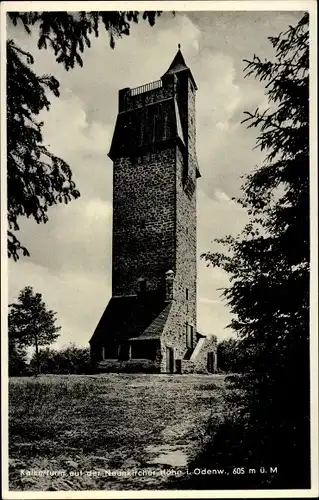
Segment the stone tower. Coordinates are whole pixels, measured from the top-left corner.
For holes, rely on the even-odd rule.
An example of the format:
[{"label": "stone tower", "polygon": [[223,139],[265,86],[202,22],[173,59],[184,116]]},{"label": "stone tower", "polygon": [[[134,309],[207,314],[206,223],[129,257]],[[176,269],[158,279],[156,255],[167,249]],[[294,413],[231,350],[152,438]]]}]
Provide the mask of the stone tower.
[{"label": "stone tower", "polygon": [[204,352],[203,337],[197,333],[196,314],[196,181],[200,177],[196,153],[195,95],[197,88],[194,78],[179,49],[169,68],[160,80],[133,89],[125,88],[119,91],[118,114],[109,156],[113,162],[113,232],[112,265],[112,297],[105,310],[90,341],[93,360],[102,367],[139,363],[143,367],[155,372],[178,372],[187,371],[196,350]]}]

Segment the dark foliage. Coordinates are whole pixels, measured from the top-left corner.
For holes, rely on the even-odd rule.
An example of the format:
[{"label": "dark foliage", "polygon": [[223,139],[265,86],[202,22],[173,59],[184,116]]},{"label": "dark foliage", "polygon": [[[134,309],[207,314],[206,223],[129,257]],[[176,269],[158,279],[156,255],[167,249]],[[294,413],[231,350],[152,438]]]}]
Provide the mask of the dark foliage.
[{"label": "dark foliage", "polygon": [[[92,367],[89,348],[76,347],[76,346],[72,344],[64,349],[56,350],[49,348],[41,349],[39,352],[39,369],[42,374],[87,374],[92,373]],[[35,356],[33,356],[30,362],[30,366],[31,370],[36,369],[37,364],[37,360]]]},{"label": "dark foliage", "polygon": [[122,373],[157,373],[157,367],[155,366],[153,361],[145,359],[140,359],[138,360],[132,359],[127,361],[117,361],[112,362],[112,360],[108,360],[107,364],[99,368],[99,372],[110,373],[117,373],[115,372]]},{"label": "dark foliage", "polygon": [[[48,219],[48,208],[58,203],[66,203],[81,196],[73,181],[70,167],[60,158],[54,155],[43,142],[42,131],[43,124],[38,118],[41,111],[50,109],[48,91],[59,97],[59,82],[51,75],[38,76],[31,68],[34,62],[33,55],[22,50],[13,40],[8,40],[7,45],[7,158],[8,186],[8,256],[17,260],[21,254],[29,255],[28,249],[20,243],[15,233],[19,228],[18,220],[21,216],[32,217],[39,223],[46,223]],[[92,38],[98,36],[101,29],[106,29],[110,38],[110,46],[114,48],[116,38],[130,34],[130,26],[132,22],[137,23],[141,15],[136,11],[105,11],[75,13],[63,12],[11,12],[7,14],[15,27],[20,22],[28,34],[37,34],[39,49],[53,50],[57,62],[62,64],[68,70],[76,65],[83,66],[82,54],[86,48],[90,47]],[[160,12],[145,11],[142,16],[152,27]]]},{"label": "dark foliage", "polygon": [[16,339],[9,338],[9,364],[8,362],[9,368],[9,376],[19,376],[24,375],[27,371],[27,357],[25,348],[19,345]]},{"label": "dark foliage", "polygon": [[248,370],[255,355],[255,348],[243,349],[239,340],[234,338],[230,338],[222,341],[218,343],[217,348],[217,353],[218,365],[219,369],[223,372],[230,373],[243,373]]}]

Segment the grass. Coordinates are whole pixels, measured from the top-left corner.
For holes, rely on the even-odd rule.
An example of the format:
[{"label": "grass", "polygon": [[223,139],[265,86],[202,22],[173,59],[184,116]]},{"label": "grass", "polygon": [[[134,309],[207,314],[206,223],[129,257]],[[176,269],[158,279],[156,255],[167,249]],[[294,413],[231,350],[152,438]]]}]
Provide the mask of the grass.
[{"label": "grass", "polygon": [[[156,462],[156,449],[187,450],[187,456],[193,457],[202,445],[209,426],[217,424],[222,413],[225,392],[224,375],[185,375],[181,376],[129,374],[105,374],[88,376],[43,376],[36,378],[11,378],[9,385],[9,452],[10,460],[9,477],[11,490],[85,490],[165,488],[165,477],[157,475],[153,477],[135,477],[105,476],[105,470],[122,470],[140,469],[157,472],[170,467]],[[26,469],[65,471],[64,477],[26,477],[21,471]]]}]

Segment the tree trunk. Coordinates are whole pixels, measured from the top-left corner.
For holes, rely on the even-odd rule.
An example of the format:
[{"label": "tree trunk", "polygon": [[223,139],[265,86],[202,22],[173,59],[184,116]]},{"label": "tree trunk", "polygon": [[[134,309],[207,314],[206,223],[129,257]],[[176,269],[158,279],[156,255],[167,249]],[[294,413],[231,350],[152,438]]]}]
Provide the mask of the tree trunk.
[{"label": "tree trunk", "polygon": [[36,335],[35,337],[35,347],[36,363],[36,376],[38,376],[40,371],[39,362],[39,355],[38,340]]}]

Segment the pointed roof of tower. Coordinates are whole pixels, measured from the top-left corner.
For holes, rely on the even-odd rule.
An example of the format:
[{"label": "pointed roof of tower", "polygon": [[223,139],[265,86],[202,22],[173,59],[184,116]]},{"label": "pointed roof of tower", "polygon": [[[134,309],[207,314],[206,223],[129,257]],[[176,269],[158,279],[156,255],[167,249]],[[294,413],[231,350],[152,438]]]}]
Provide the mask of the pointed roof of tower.
[{"label": "pointed roof of tower", "polygon": [[180,71],[182,70],[189,69],[186,64],[180,48],[179,48],[169,68],[166,73],[167,74]]},{"label": "pointed roof of tower", "polygon": [[190,77],[194,85],[196,90],[197,90],[197,86],[193,76],[190,69],[189,68],[186,64],[182,53],[180,49],[180,44],[178,44],[178,50],[171,64],[168,69],[163,76],[165,76],[171,74],[175,74],[181,71],[188,71]]}]

